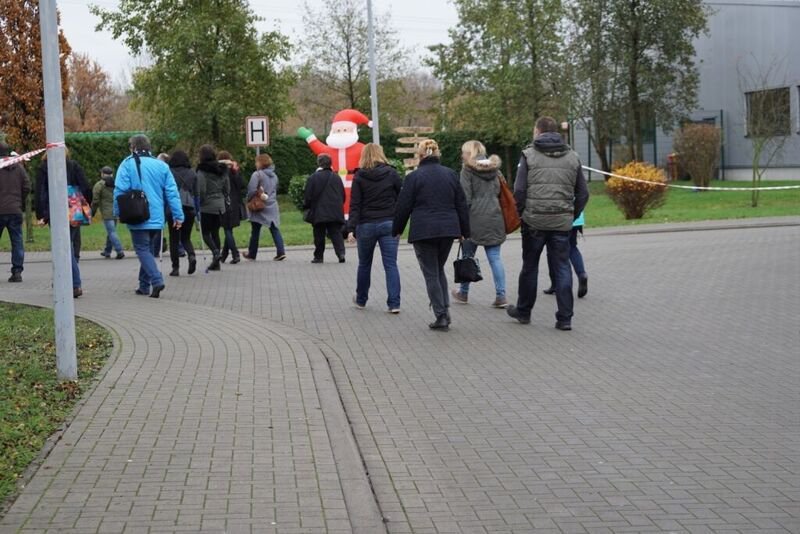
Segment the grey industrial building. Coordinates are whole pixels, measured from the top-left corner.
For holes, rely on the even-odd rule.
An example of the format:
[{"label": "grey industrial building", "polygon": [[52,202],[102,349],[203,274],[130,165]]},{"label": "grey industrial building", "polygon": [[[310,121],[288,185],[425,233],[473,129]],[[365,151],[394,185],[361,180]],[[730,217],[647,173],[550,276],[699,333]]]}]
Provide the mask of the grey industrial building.
[{"label": "grey industrial building", "polygon": [[[748,136],[748,114],[757,111],[748,108],[753,92],[769,91],[769,97],[790,104],[775,126],[776,133],[786,137],[782,152],[771,162],[764,179],[800,179],[800,0],[722,0],[706,2],[711,11],[708,22],[708,33],[698,38],[695,43],[696,61],[700,77],[697,108],[688,119],[715,124],[721,128],[723,141],[719,177],[728,180],[751,179],[753,148]],[[645,147],[645,160],[666,167],[668,153],[672,152],[673,131],[668,133],[657,127]],[[581,121],[573,121],[572,143],[586,165],[597,164],[598,158]],[[625,142],[623,137],[615,150],[612,146],[612,160],[618,159],[618,151]],[[770,76],[761,76],[768,71]]]}]

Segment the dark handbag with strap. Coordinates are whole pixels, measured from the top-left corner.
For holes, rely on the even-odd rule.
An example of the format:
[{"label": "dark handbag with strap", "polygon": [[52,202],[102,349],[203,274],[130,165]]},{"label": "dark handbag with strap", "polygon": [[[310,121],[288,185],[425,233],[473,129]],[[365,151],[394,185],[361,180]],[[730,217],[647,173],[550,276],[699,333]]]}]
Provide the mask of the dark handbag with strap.
[{"label": "dark handbag with strap", "polygon": [[498,173],[498,179],[500,186],[499,201],[504,221],[506,234],[514,233],[521,225],[521,221],[517,211],[516,203],[512,192],[505,179],[502,174]]},{"label": "dark handbag with strap", "polygon": [[461,244],[459,244],[458,257],[453,263],[454,269],[454,278],[456,283],[468,283],[481,281],[483,279],[478,260],[473,257],[468,257],[463,254],[463,248]]},{"label": "dark handbag with strap", "polygon": [[142,188],[142,178],[140,166],[141,164],[139,155],[135,153],[134,157],[139,181],[139,188],[126,191],[117,197],[120,222],[134,225],[144,223],[150,219],[149,202]]}]

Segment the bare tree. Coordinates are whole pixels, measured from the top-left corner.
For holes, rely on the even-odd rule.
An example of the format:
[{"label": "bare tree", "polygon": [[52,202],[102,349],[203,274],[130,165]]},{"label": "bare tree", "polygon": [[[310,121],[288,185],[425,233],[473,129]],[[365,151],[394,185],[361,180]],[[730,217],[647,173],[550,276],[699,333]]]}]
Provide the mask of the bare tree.
[{"label": "bare tree", "polygon": [[791,134],[790,89],[786,80],[787,70],[785,60],[777,57],[764,61],[752,54],[737,61],[737,68],[740,92],[745,104],[745,134],[752,147],[752,190],[751,203],[752,207],[758,207],[759,193],[758,188],[766,171],[782,153],[785,145]]}]

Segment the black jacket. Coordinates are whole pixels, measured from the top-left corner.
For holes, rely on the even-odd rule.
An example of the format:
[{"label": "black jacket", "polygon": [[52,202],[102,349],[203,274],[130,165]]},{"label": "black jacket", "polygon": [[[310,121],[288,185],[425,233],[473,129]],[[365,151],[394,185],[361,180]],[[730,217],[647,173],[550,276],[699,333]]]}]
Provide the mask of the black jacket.
[{"label": "black jacket", "polygon": [[345,223],[344,214],[345,191],[340,177],[329,168],[319,170],[310,176],[306,184],[304,202],[304,209],[311,210],[311,224],[330,223]]},{"label": "black jacket", "polygon": [[466,238],[470,237],[469,211],[458,173],[440,164],[438,158],[426,158],[420,162],[419,168],[407,176],[399,196],[393,226],[393,235],[399,235],[403,233],[410,217],[411,225],[409,235],[409,242],[440,238],[457,238],[461,236]]},{"label": "black jacket", "polygon": [[[49,213],[49,192],[48,169],[46,161],[43,161],[37,172],[35,191],[35,209],[37,218],[49,223],[50,218]],[[92,190],[80,165],[75,161],[68,159],[66,163],[67,181],[67,185],[77,186],[80,190],[87,202],[91,204],[93,196]]]},{"label": "black jacket", "polygon": [[239,226],[243,217],[244,206],[242,198],[242,191],[244,187],[240,171],[238,167],[230,166],[229,171],[230,188],[229,195],[229,203],[228,208],[222,219],[222,223],[225,228],[234,228]]},{"label": "black jacket", "polygon": [[351,230],[355,230],[358,224],[382,221],[392,219],[394,215],[398,196],[402,187],[402,182],[398,173],[392,166],[385,164],[381,164],[371,169],[359,169],[356,173],[352,184],[349,219],[349,226]]}]

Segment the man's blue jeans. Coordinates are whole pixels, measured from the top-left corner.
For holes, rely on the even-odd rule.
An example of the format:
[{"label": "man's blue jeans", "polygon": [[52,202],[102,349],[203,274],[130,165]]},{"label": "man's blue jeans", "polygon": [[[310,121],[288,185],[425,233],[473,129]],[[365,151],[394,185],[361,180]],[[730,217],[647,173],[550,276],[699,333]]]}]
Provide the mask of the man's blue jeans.
[{"label": "man's blue jeans", "polygon": [[400,297],[401,289],[399,270],[397,264],[399,240],[391,235],[392,229],[392,220],[388,220],[380,222],[359,224],[356,229],[357,243],[359,262],[357,274],[356,303],[363,306],[367,303],[371,281],[372,262],[376,245],[380,247],[382,261],[385,273],[387,290],[387,305],[389,309],[399,309],[401,301]]},{"label": "man's blue jeans", "polygon": [[23,271],[24,257],[24,245],[22,231],[22,215],[18,214],[6,214],[0,216],[0,238],[3,236],[4,229],[8,229],[11,245],[11,249],[12,273],[20,273]]},{"label": "man's blue jeans", "polygon": [[150,294],[151,285],[153,287],[164,285],[163,277],[155,260],[155,254],[160,251],[162,243],[162,230],[131,230],[131,235],[134,249],[140,262],[139,281],[139,291]]},{"label": "man's blue jeans", "polygon": [[118,253],[123,252],[123,248],[116,231],[116,223],[114,219],[107,219],[103,221],[107,234],[106,244],[104,250],[104,255],[110,255],[112,248]]},{"label": "man's blue jeans", "polygon": [[570,266],[570,231],[537,231],[532,229],[524,223],[522,229],[522,239],[523,265],[520,273],[517,308],[520,316],[528,318],[531,314],[537,295],[538,274],[540,257],[546,245],[548,256],[552,257],[555,277],[555,283],[557,306],[556,319],[561,322],[570,323],[573,315],[572,277]]},{"label": "man's blue jeans", "polygon": [[[484,246],[486,256],[490,266],[495,286],[496,297],[505,297],[506,293],[506,284],[504,267],[501,256],[501,245]],[[474,257],[477,251],[478,246],[472,240],[465,240],[462,244],[462,250],[465,257]],[[466,296],[469,292],[470,283],[461,283],[460,292]]]}]

